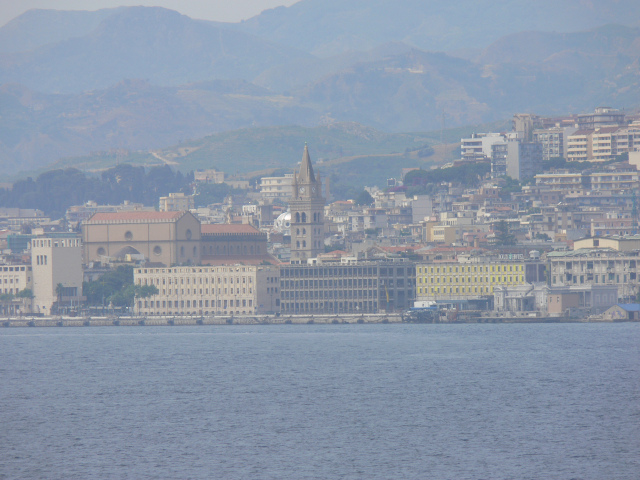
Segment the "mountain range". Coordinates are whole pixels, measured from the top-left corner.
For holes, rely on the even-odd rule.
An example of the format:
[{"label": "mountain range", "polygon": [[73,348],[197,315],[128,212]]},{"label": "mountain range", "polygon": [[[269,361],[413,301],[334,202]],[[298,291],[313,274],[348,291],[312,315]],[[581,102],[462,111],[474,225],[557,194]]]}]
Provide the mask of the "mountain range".
[{"label": "mountain range", "polygon": [[91,151],[161,149],[185,140],[236,129],[290,125],[311,126],[353,121],[386,132],[414,132],[495,121],[523,111],[545,114],[582,113],[602,104],[630,108],[640,106],[640,11],[631,0],[593,2],[570,0],[561,2],[512,0],[443,2],[406,0],[399,3],[385,0],[303,0],[291,6],[269,10],[245,22],[226,24],[192,19],[173,11],[155,7],[126,7],[88,12],[31,10],[0,28],[0,159],[6,173],[40,168],[62,157],[87,155]]}]

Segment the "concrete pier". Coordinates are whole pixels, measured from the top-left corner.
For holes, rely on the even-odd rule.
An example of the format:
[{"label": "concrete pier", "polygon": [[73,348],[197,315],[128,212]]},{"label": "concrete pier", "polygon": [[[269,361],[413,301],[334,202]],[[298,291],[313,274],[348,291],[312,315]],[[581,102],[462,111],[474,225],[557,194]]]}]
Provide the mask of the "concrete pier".
[{"label": "concrete pier", "polygon": [[397,323],[402,322],[402,316],[398,314],[386,314],[358,315],[340,314],[338,315],[284,315],[280,316],[268,315],[222,316],[138,316],[70,317],[18,317],[0,318],[0,327],[61,327],[104,326],[178,326],[201,325],[233,325],[308,324],[374,324]]}]

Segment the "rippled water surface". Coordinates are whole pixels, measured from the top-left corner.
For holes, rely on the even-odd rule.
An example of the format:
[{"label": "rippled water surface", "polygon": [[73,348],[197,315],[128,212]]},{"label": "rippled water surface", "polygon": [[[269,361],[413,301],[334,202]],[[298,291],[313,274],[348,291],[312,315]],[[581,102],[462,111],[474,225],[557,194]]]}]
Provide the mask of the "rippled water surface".
[{"label": "rippled water surface", "polygon": [[176,327],[108,327],[0,330],[0,478],[49,479],[547,479],[640,479],[640,324],[564,324],[506,325],[348,325]]}]

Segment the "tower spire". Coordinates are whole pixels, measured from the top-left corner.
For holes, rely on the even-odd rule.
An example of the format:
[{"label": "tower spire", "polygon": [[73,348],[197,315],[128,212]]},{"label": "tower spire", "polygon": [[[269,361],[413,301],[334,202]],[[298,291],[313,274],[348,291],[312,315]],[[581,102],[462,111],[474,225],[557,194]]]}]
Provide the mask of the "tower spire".
[{"label": "tower spire", "polygon": [[305,142],[305,146],[301,163],[300,170],[298,177],[298,182],[307,184],[316,182],[311,162],[307,144]]}]

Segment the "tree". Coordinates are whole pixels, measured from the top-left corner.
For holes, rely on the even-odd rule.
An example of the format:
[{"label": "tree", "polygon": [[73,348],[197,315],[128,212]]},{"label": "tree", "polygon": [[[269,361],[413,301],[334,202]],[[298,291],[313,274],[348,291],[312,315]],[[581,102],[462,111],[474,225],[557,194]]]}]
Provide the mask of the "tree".
[{"label": "tree", "polygon": [[0,294],[0,302],[11,302],[14,298],[14,294],[10,293],[2,293],[4,294]]},{"label": "tree", "polygon": [[64,292],[64,287],[62,283],[58,283],[56,286],[56,293],[58,301],[59,306]]},{"label": "tree", "polygon": [[373,197],[372,197],[368,191],[364,190],[356,197],[355,201],[356,205],[371,205],[374,201]]},{"label": "tree", "polygon": [[30,299],[35,298],[31,289],[26,288],[20,291],[16,294],[16,298],[26,298]]},{"label": "tree", "polygon": [[509,225],[505,220],[501,220],[496,226],[495,232],[496,244],[504,246],[512,245],[516,245],[516,238],[514,234],[510,233]]},{"label": "tree", "polygon": [[[101,305],[105,302],[115,301],[114,304],[122,305],[127,304],[125,300],[119,298],[118,294],[126,290],[129,286],[133,287],[133,267],[126,265],[120,265],[116,269],[103,274],[97,281],[83,282],[83,295],[87,297],[87,303],[90,305]],[[124,303],[115,303],[120,301]]]}]

